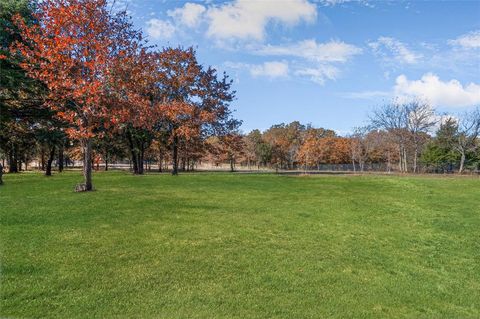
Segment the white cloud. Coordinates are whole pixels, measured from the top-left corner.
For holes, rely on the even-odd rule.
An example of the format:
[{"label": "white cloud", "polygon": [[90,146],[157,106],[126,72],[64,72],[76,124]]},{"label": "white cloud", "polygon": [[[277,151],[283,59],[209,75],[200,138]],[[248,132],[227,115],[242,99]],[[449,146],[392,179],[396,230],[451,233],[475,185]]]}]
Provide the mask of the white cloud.
[{"label": "white cloud", "polygon": [[449,44],[463,48],[468,49],[473,49],[480,48],[480,30],[476,30],[478,31],[473,31],[469,33],[462,35],[457,38],[453,40],[449,40]]},{"label": "white cloud", "polygon": [[434,106],[457,107],[461,107],[472,106],[480,103],[480,84],[471,83],[467,85],[463,85],[457,80],[453,79],[449,81],[445,82],[439,79],[439,77],[431,73],[428,73],[423,75],[420,80],[408,80],[404,74],[397,77],[394,92],[396,96],[408,98],[417,97],[424,98]]},{"label": "white cloud", "polygon": [[291,45],[281,46],[267,45],[256,51],[256,53],[262,55],[285,56],[289,56],[300,57],[311,61],[320,62],[345,62],[355,55],[361,53],[361,49],[355,46],[338,40],[334,40],[324,43],[318,43],[313,39],[305,40]]},{"label": "white cloud", "polygon": [[295,70],[294,74],[298,76],[305,77],[318,84],[323,85],[328,80],[334,80],[339,77],[340,71],[336,64],[348,62],[353,56],[362,53],[361,49],[353,45],[337,40],[333,40],[323,43],[318,43],[315,39],[310,39],[287,45],[265,45],[253,51],[255,54],[267,56],[277,56],[298,58],[294,65]]},{"label": "white cloud", "polygon": [[263,76],[271,78],[279,78],[288,76],[288,63],[284,62],[274,61],[269,62],[265,62],[259,65],[251,65],[250,70],[251,75],[255,77],[259,76]]},{"label": "white cloud", "polygon": [[393,92],[385,91],[363,91],[359,92],[347,92],[342,94],[342,98],[343,97],[351,99],[357,99],[374,100],[378,98],[384,98],[391,97],[392,93]]},{"label": "white cloud", "polygon": [[265,62],[261,64],[253,64],[233,62],[227,61],[224,65],[229,68],[234,69],[247,69],[252,77],[267,77],[272,79],[277,78],[284,78],[288,76],[289,70],[289,64],[285,61],[271,61]]},{"label": "white cloud", "polygon": [[321,3],[327,6],[333,6],[346,3],[351,2],[362,4],[368,6],[370,6],[369,5],[368,1],[364,0],[320,0]]},{"label": "white cloud", "polygon": [[302,21],[310,22],[315,20],[317,12],[314,4],[310,3],[306,0],[292,0],[279,2],[271,0],[262,1],[240,0],[234,2],[210,7],[206,13],[209,26],[208,25],[207,36],[221,40],[225,40],[234,38],[239,39],[246,39],[263,40],[265,35],[265,28],[269,22],[276,22],[290,25],[294,25]]},{"label": "white cloud", "polygon": [[335,80],[339,74],[339,70],[335,66],[329,65],[318,65],[317,67],[309,68],[304,68],[298,69],[295,73],[296,75],[308,77],[310,80],[323,86],[326,80]]},{"label": "white cloud", "polygon": [[422,57],[422,55],[414,52],[407,48],[405,44],[391,37],[380,37],[376,40],[378,41],[367,43],[372,49],[375,54],[380,56],[387,60],[395,60],[395,61],[407,64],[414,64],[418,62]]},{"label": "white cloud", "polygon": [[186,3],[183,7],[174,9],[175,10],[169,10],[167,14],[175,20],[184,25],[190,28],[196,27],[201,22],[203,13],[207,10],[203,5],[201,5],[194,3]]},{"label": "white cloud", "polygon": [[170,22],[161,20],[159,19],[154,18],[147,21],[147,26],[146,31],[149,36],[154,39],[168,39],[172,37],[175,32],[175,28]]}]

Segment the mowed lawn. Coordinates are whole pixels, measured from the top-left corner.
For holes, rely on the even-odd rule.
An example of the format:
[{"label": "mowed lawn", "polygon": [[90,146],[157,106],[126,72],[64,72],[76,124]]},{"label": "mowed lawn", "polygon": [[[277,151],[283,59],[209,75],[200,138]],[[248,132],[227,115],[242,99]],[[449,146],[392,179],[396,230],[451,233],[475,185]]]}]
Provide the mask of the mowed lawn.
[{"label": "mowed lawn", "polygon": [[33,173],[4,176],[5,185],[0,186],[1,240],[1,298],[0,317],[25,318],[384,318],[480,318],[480,178],[470,177],[321,176],[301,177],[271,175],[206,173],[184,174],[177,177],[155,174],[135,177],[125,172],[99,173],[94,174],[95,193],[73,193],[73,186],[82,180],[79,172],[66,172],[49,178]]}]

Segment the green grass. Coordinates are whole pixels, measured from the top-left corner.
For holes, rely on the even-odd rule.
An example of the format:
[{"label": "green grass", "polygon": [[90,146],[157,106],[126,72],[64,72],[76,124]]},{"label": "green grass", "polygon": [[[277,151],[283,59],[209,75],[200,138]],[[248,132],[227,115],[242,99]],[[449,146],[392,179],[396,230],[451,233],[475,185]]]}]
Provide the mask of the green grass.
[{"label": "green grass", "polygon": [[78,172],[68,172],[48,178],[32,173],[4,176],[5,184],[0,187],[1,292],[0,317],[27,318],[152,318],[480,318],[480,178],[349,176],[292,177],[271,175],[223,174],[186,174],[176,177],[165,175],[134,176],[121,172],[95,174],[94,181],[97,191],[89,193],[73,193],[73,186],[81,180]]}]

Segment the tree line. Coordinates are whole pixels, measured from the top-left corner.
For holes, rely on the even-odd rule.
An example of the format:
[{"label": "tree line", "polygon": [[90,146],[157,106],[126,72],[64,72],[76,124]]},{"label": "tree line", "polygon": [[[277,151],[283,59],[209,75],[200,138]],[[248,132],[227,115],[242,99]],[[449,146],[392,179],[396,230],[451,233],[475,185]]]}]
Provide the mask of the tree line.
[{"label": "tree line", "polygon": [[239,131],[241,122],[233,118],[230,106],[235,97],[230,77],[198,62],[194,48],[159,48],[149,45],[140,31],[134,29],[126,12],[113,13],[106,0],[54,0],[42,1],[8,0],[0,4],[0,82],[0,163],[12,173],[27,169],[35,160],[48,177],[55,166],[60,171],[78,160],[82,161],[84,183],[77,186],[79,190],[92,190],[92,168],[107,170],[112,162],[128,160],[133,174],[143,174],[146,169],[169,170],[174,174],[194,169],[203,163],[228,164],[233,172],[238,165],[250,168],[321,170],[325,169],[395,171],[406,173],[432,172],[436,173],[478,171],[480,163],[480,112],[478,108],[459,116],[437,113],[427,102],[417,99],[408,102],[393,101],[377,108],[370,114],[368,123],[345,136],[340,136],[333,130],[295,122],[275,125],[264,131],[254,130],[245,135]]},{"label": "tree line", "polygon": [[393,101],[377,108],[370,114],[368,123],[364,126],[355,128],[352,133],[341,137],[333,130],[304,125],[296,121],[288,124],[275,125],[263,132],[254,130],[245,135],[239,135],[237,146],[230,157],[220,159],[229,159],[248,167],[252,165],[280,169],[328,170],[375,171],[410,173],[459,173],[480,171],[480,108],[459,115],[439,114],[427,103],[417,99],[409,102]]}]

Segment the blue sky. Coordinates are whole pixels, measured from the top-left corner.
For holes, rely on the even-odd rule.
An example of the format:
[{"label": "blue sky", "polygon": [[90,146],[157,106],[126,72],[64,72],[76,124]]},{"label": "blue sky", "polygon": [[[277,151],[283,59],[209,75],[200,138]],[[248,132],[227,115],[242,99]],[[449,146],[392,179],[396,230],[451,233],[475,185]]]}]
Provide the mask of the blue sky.
[{"label": "blue sky", "polygon": [[421,1],[277,0],[193,1],[123,0],[115,2],[118,7],[126,6],[136,26],[143,29],[150,42],[161,46],[196,46],[200,63],[216,66],[219,71],[226,71],[233,79],[238,98],[232,105],[236,117],[244,121],[242,130],[246,132],[254,128],[265,129],[274,124],[296,120],[322,127],[334,129],[341,134],[347,134],[353,127],[365,124],[370,109],[396,97],[406,99],[417,96],[428,101],[441,112],[461,112],[480,105],[480,1]]}]

